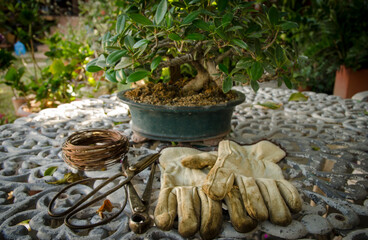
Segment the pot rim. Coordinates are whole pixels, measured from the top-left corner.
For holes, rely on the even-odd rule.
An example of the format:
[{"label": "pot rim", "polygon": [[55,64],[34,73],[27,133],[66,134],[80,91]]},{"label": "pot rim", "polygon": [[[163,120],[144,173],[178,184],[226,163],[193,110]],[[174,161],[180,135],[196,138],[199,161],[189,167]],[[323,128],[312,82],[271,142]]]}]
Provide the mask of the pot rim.
[{"label": "pot rim", "polygon": [[128,105],[141,108],[148,108],[151,110],[173,110],[183,112],[203,111],[205,109],[209,111],[214,111],[228,107],[233,107],[240,104],[245,101],[245,94],[236,90],[230,90],[235,93],[236,93],[237,97],[236,99],[228,101],[228,102],[214,105],[196,106],[182,106],[156,105],[144,103],[140,103],[132,100],[124,96],[124,93],[133,89],[126,89],[128,90],[124,90],[117,93],[117,96],[120,100]]}]

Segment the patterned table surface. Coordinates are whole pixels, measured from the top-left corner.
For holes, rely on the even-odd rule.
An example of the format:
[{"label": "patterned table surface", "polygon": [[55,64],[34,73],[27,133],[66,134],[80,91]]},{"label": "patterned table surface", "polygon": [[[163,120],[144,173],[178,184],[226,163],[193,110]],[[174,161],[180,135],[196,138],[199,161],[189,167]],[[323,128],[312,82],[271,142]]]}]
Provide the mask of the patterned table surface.
[{"label": "patterned table surface", "polygon": [[[268,139],[282,146],[287,152],[287,156],[280,164],[286,176],[298,189],[304,200],[303,211],[293,216],[293,223],[286,227],[276,226],[267,221],[260,224],[256,231],[246,234],[237,233],[228,222],[224,223],[222,232],[218,238],[265,238],[264,233],[286,239],[310,238],[327,239],[339,236],[345,239],[366,239],[368,235],[368,173],[368,103],[358,102],[350,99],[344,100],[335,96],[305,92],[309,99],[305,102],[287,101],[293,90],[262,88],[256,93],[247,87],[236,87],[246,94],[246,101],[237,107],[232,119],[232,130],[227,138],[249,145],[262,139]],[[146,234],[136,235],[128,230],[129,206],[118,218],[106,225],[83,231],[73,231],[64,225],[62,220],[49,217],[46,206],[63,185],[47,184],[63,178],[65,173],[72,171],[61,159],[61,145],[69,135],[78,130],[97,128],[106,128],[119,130],[131,139],[132,135],[128,107],[117,100],[116,95],[109,95],[94,99],[87,99],[61,105],[56,108],[43,110],[37,114],[17,119],[14,123],[0,126],[0,238],[13,239],[182,239],[176,230],[164,232],[153,226]],[[152,141],[141,144],[131,142],[128,158],[133,162],[145,155],[156,152],[163,147],[173,143]],[[73,188],[65,194],[65,199],[59,201],[57,206],[66,207],[81,195],[93,189],[84,185]],[[136,177],[134,183],[140,193],[144,187],[144,182],[149,173],[147,169]],[[159,178],[161,173],[157,172],[152,201],[152,210],[156,203],[160,187]],[[104,175],[108,176],[120,169],[120,164],[107,171],[85,173],[88,177]],[[117,191],[108,198],[115,204],[120,204],[125,191]],[[266,102],[281,103],[282,107],[275,110],[264,108],[257,104]],[[45,176],[45,171],[51,167],[58,167],[52,176]],[[93,217],[91,221],[99,221]],[[21,224],[28,223],[27,227]]]}]

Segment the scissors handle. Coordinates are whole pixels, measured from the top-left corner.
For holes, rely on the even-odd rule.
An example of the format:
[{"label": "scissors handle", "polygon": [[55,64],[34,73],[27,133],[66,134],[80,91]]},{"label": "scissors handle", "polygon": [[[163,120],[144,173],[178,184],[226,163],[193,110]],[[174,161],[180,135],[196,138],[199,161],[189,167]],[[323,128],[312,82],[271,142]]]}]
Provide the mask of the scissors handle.
[{"label": "scissors handle", "polygon": [[144,158],[137,163],[133,165],[128,167],[129,168],[125,170],[131,172],[135,175],[136,174],[137,174],[145,169],[153,163],[159,158],[160,154],[161,153],[156,153],[151,155],[150,155]]}]

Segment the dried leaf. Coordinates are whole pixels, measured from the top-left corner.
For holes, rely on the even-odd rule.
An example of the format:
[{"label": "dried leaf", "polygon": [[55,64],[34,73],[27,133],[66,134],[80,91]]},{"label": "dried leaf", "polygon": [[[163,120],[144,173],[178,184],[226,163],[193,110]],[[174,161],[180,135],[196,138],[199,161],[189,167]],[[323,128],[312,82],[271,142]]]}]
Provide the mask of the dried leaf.
[{"label": "dried leaf", "polygon": [[10,200],[14,198],[14,197],[13,193],[15,192],[11,191],[8,193],[7,200]]},{"label": "dried leaf", "polygon": [[96,211],[102,220],[104,217],[103,211],[104,213],[104,211],[111,212],[114,207],[110,201],[111,200],[105,199],[103,203],[100,208]]}]

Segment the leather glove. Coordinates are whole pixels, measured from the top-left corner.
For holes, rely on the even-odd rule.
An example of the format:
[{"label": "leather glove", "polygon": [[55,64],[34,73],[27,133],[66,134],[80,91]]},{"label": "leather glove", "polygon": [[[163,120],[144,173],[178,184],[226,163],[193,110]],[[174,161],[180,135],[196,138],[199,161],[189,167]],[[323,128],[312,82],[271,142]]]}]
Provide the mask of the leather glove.
[{"label": "leather glove", "polygon": [[[297,212],[301,210],[302,202],[297,189],[290,183],[284,179],[281,169],[276,163],[286,156],[285,152],[280,148],[274,144],[268,141],[262,141],[253,145],[241,146],[234,142],[224,140],[219,143],[218,156],[213,168],[210,170],[202,187],[203,191],[212,199],[216,200],[220,200],[224,199],[228,206],[232,206],[236,209],[242,209],[244,207],[251,218],[256,220],[263,221],[268,219],[275,224],[285,226],[291,223],[292,220],[290,211]],[[198,156],[191,156],[187,159],[183,159],[186,167],[193,167],[200,164],[193,164],[193,162],[200,161]],[[238,220],[234,216],[231,220],[235,228]],[[242,204],[237,201],[240,197]],[[230,217],[233,212],[229,211]],[[229,199],[233,200],[230,203]]]},{"label": "leather glove", "polygon": [[[199,230],[200,234],[203,239],[211,239],[215,237],[220,233],[222,226],[222,210],[221,201],[213,200],[206,195],[202,190],[201,185],[204,181],[209,169],[191,169],[182,166],[181,161],[184,158],[193,155],[201,154],[201,151],[191,148],[177,147],[175,148],[167,148],[162,150],[160,158],[161,178],[161,188],[157,205],[154,213],[156,226],[163,230],[170,230],[173,226],[177,215],[178,217],[178,231],[184,237],[189,237],[194,235]],[[212,153],[205,153],[204,156],[211,156]],[[217,155],[213,155],[215,160]]]}]

